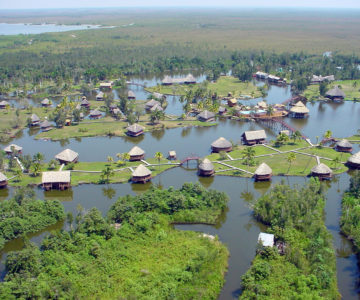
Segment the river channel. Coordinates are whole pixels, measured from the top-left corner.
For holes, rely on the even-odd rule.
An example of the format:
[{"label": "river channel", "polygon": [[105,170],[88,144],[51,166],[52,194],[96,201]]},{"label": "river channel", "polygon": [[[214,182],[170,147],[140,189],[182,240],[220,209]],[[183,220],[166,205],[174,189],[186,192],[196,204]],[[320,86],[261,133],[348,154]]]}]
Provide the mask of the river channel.
[{"label": "river channel", "polygon": [[[190,165],[193,169],[174,168],[154,178],[151,183],[143,185],[134,184],[84,185],[77,186],[68,191],[60,192],[56,191],[46,192],[36,188],[37,196],[42,199],[51,198],[61,200],[66,210],[76,213],[76,208],[79,204],[86,209],[97,207],[104,214],[119,196],[140,193],[146,190],[152,185],[160,186],[166,188],[173,186],[177,188],[186,182],[199,182],[207,188],[213,188],[227,193],[230,198],[228,209],[215,226],[195,225],[180,225],[176,227],[183,230],[194,230],[218,235],[220,240],[228,246],[230,252],[229,268],[220,299],[230,299],[238,297],[240,290],[240,279],[249,267],[254,256],[259,232],[266,229],[254,220],[248,204],[249,200],[257,198],[269,190],[270,186],[283,180],[292,185],[305,183],[308,179],[304,177],[273,177],[271,183],[255,183],[252,179],[222,176],[216,176],[212,178],[201,178],[196,175],[196,165]],[[239,143],[242,132],[246,130],[261,129],[260,125],[254,122],[242,122],[224,119],[218,121],[218,126],[206,127],[180,128],[149,132],[138,138],[118,137],[102,137],[75,139],[55,142],[33,139],[37,132],[26,130],[12,141],[24,148],[24,154],[33,154],[40,151],[45,154],[46,160],[50,160],[56,154],[66,147],[80,153],[80,161],[105,161],[107,156],[129,151],[132,146],[136,144],[145,150],[148,157],[153,157],[155,152],[160,151],[165,154],[170,150],[176,150],[178,157],[183,158],[190,154],[204,156],[210,153],[210,143],[221,136]],[[359,270],[356,257],[349,242],[340,235],[339,221],[341,213],[341,200],[342,194],[349,184],[350,175],[346,173],[334,177],[328,184],[326,211],[326,226],[333,235],[337,258],[337,272],[339,289],[344,299],[359,299],[359,290],[358,286]],[[298,129],[315,142],[318,135],[320,139],[326,130],[331,130],[334,136],[345,137],[354,134],[360,126],[360,104],[352,102],[338,103],[307,103],[311,117],[302,120],[284,119],[292,126]],[[267,98],[268,103],[280,103],[291,97],[290,87],[271,86]],[[1,263],[0,270],[2,277],[5,276],[3,263],[9,251],[21,249],[22,245],[21,239],[7,243],[1,254]],[[181,105],[176,97],[170,96],[166,113],[181,114]],[[61,223],[29,237],[37,243],[52,229],[66,228],[66,224]],[[130,87],[139,99],[147,98],[147,93],[141,88]],[[0,200],[6,199],[12,195],[13,188],[0,191]],[[161,78],[137,78],[137,82],[157,83]],[[274,138],[279,132],[265,128],[269,138]],[[241,101],[253,104],[262,99],[258,99]]]}]

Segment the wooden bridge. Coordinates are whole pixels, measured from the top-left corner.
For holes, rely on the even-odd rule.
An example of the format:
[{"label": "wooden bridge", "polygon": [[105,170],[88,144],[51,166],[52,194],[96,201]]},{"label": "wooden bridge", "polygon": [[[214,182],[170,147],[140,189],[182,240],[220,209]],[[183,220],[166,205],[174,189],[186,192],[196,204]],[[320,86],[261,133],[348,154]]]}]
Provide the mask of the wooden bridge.
[{"label": "wooden bridge", "polygon": [[297,96],[293,96],[295,97],[292,97],[282,102],[282,104],[286,106],[290,103],[294,101],[292,100],[294,100],[298,97]]},{"label": "wooden bridge", "polygon": [[[288,124],[282,119],[278,118],[272,118],[270,119],[256,119],[256,121],[271,129],[280,131],[283,130],[288,130],[292,133],[299,131]],[[305,135],[301,134],[302,139],[306,140],[308,139]]]},{"label": "wooden bridge", "polygon": [[185,158],[180,162],[180,166],[183,166],[183,164],[187,163],[188,166],[188,162],[194,160],[198,161],[196,162],[198,163],[201,158],[199,156],[195,155],[191,155]]}]

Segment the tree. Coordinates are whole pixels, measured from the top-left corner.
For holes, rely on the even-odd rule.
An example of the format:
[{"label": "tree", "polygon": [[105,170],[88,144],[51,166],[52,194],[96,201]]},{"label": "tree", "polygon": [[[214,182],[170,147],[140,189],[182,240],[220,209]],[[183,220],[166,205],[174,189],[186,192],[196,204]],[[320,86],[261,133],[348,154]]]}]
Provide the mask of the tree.
[{"label": "tree", "polygon": [[288,155],[287,160],[289,164],[289,167],[287,172],[288,174],[292,163],[296,160],[296,156],[295,153],[292,152]]},{"label": "tree", "polygon": [[122,155],[123,159],[129,161],[130,159],[130,154],[128,153],[123,153]]},{"label": "tree", "polygon": [[35,155],[34,153],[33,160],[33,161],[38,163],[41,164],[44,159],[45,159],[44,154],[43,154],[39,152],[38,151]]},{"label": "tree", "polygon": [[325,140],[326,139],[330,139],[332,136],[332,131],[328,130],[327,130],[324,135]]},{"label": "tree", "polygon": [[285,133],[281,132],[283,133],[280,133],[277,137],[276,141],[276,145],[279,146],[283,145],[289,141],[289,136]]},{"label": "tree", "polygon": [[33,175],[36,177],[40,174],[41,166],[42,165],[38,162],[35,162],[32,166]]},{"label": "tree", "polygon": [[242,154],[243,158],[248,166],[250,166],[253,162],[253,160],[255,156],[255,151],[253,147],[246,147],[242,152]]},{"label": "tree", "polygon": [[18,182],[21,181],[23,174],[21,170],[22,169],[16,169],[15,171],[15,175]]},{"label": "tree", "polygon": [[76,123],[80,122],[81,118],[80,116],[81,112],[79,109],[75,109],[73,112],[73,119],[75,123],[76,121]]},{"label": "tree", "polygon": [[274,110],[273,106],[269,104],[267,107],[266,112],[268,116],[272,116],[274,112]]},{"label": "tree", "polygon": [[109,183],[109,179],[114,176],[114,172],[112,168],[109,166],[107,166],[102,172],[101,177],[101,181],[107,183]]},{"label": "tree", "polygon": [[111,156],[107,156],[107,161],[111,164],[113,161],[113,157]]},{"label": "tree", "polygon": [[341,161],[340,156],[336,156],[332,161],[334,168],[338,167],[337,166]]},{"label": "tree", "polygon": [[294,132],[291,137],[293,140],[295,144],[296,140],[301,139],[302,137],[301,132],[300,134],[300,130],[299,132],[298,130]]},{"label": "tree", "polygon": [[323,81],[323,83],[322,81],[319,85],[319,92],[321,96],[325,96],[327,91],[328,91],[328,82]]},{"label": "tree", "polygon": [[163,154],[160,152],[156,152],[155,154],[155,158],[159,161],[157,162],[160,163],[160,161],[163,157]]}]

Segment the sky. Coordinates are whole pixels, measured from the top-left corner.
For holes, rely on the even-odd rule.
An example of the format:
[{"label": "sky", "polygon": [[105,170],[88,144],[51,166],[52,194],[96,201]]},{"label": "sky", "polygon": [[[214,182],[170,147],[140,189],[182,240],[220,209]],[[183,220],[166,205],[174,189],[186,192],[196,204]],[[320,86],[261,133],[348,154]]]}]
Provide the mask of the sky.
[{"label": "sky", "polygon": [[27,9],[50,8],[79,8],[102,7],[163,7],[189,6],[192,7],[220,7],[284,7],[297,7],[330,8],[360,8],[360,0],[220,0],[222,1],[216,0],[11,0],[0,0],[0,9]]}]

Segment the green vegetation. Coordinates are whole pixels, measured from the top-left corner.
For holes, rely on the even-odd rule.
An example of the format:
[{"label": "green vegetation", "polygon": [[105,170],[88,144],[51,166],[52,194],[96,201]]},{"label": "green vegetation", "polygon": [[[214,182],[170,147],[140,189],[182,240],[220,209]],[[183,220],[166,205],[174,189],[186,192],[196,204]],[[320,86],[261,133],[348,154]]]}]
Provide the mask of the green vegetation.
[{"label": "green vegetation", "polygon": [[260,298],[267,299],[341,299],[337,289],[335,254],[332,245],[332,237],[325,227],[323,218],[325,202],[323,192],[323,187],[317,180],[313,180],[303,187],[297,186],[293,188],[283,184],[277,185],[267,194],[259,198],[254,205],[254,215],[260,221],[270,226],[269,231],[274,234],[277,240],[285,244],[284,253],[279,253],[277,247],[269,248],[260,245],[251,267],[242,278],[243,293],[239,299],[256,299]]},{"label": "green vegetation", "polygon": [[[223,97],[228,96],[229,91],[233,97],[240,97],[244,95],[254,98],[261,97],[261,93],[257,87],[251,82],[242,82],[237,78],[230,76],[222,76],[213,83],[208,83],[207,88],[211,93],[211,94],[215,94],[219,97]],[[186,95],[190,90],[194,91],[197,87],[197,85],[187,85],[162,86],[149,87],[145,89],[150,92],[158,92],[163,94],[178,95]]]},{"label": "green vegetation", "polygon": [[[359,101],[360,99],[360,80],[343,80],[339,81],[336,81],[328,84],[326,88],[328,91],[336,86],[340,86],[343,91],[345,94],[345,100],[355,101]],[[305,91],[304,90],[303,95],[307,98],[311,100],[325,99],[324,97],[320,95],[320,89],[318,84],[314,85],[309,85]]]},{"label": "green vegetation", "polygon": [[350,184],[349,188],[344,195],[342,201],[342,214],[340,224],[341,222],[341,229],[345,236],[352,241],[355,246],[357,252],[360,252],[360,172],[357,170],[350,180]]},{"label": "green vegetation", "polygon": [[5,243],[10,240],[20,237],[28,233],[36,232],[48,226],[56,223],[65,218],[64,210],[60,202],[56,200],[36,200],[34,191],[29,189],[18,189],[12,199],[6,200],[0,202],[1,219],[0,226],[0,249],[2,249]]},{"label": "green vegetation", "polygon": [[[0,293],[5,299],[26,298],[69,298],[106,299],[110,298],[163,299],[216,299],[224,282],[224,276],[227,265],[228,251],[216,238],[213,240],[196,232],[175,230],[169,223],[176,219],[185,223],[189,217],[194,221],[199,221],[208,213],[214,217],[225,208],[228,199],[225,194],[214,191],[207,191],[199,185],[185,184],[178,192],[172,189],[164,190],[152,190],[142,195],[140,199],[132,196],[121,197],[109,211],[108,221],[104,219],[95,207],[86,213],[81,208],[76,218],[77,227],[69,232],[62,231],[44,239],[40,249],[31,244],[18,253],[9,253],[6,262],[7,274],[0,286]],[[112,224],[121,220],[122,224]],[[154,204],[154,209],[147,205]]]}]

